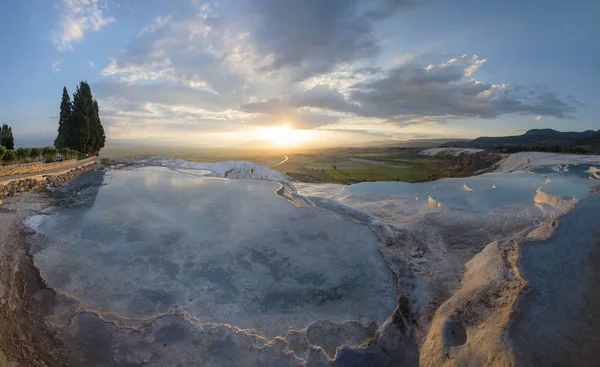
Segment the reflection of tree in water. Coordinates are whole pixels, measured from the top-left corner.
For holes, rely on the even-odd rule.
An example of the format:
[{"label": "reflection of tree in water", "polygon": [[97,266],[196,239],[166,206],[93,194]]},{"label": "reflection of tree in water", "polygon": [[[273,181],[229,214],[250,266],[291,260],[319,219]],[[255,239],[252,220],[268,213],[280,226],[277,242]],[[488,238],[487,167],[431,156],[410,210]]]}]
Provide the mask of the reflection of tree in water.
[{"label": "reflection of tree in water", "polygon": [[67,206],[72,208],[83,209],[91,207],[94,203],[98,194],[99,190],[104,184],[106,171],[102,170],[90,170],[92,171],[87,171],[55,189],[51,194],[58,200],[59,206]]}]

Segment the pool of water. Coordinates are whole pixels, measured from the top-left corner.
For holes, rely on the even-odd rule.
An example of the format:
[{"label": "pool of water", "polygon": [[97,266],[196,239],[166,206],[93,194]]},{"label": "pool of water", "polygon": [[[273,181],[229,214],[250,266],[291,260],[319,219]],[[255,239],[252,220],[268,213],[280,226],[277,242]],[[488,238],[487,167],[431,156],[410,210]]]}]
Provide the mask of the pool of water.
[{"label": "pool of water", "polygon": [[184,312],[202,323],[220,323],[255,329],[269,336],[284,334],[289,327],[301,328],[316,320],[382,322],[393,312],[397,296],[395,279],[383,260],[374,234],[366,227],[326,211],[295,206],[275,195],[279,183],[256,180],[232,180],[197,176],[157,167],[145,167],[134,169],[118,169],[103,173],[86,173],[74,181],[75,185],[86,181],[103,180],[103,184],[90,192],[81,194],[81,200],[53,209],[50,214],[37,218],[35,241],[42,247],[33,257],[43,276],[52,287],[79,300],[86,308],[129,318],[149,318],[162,313]]},{"label": "pool of water", "polygon": [[[332,195],[336,199],[345,199],[353,195],[387,195],[410,196],[414,198],[425,198],[429,196],[437,202],[448,208],[487,212],[487,211],[504,207],[533,206],[536,195],[536,191],[539,187],[545,193],[556,196],[580,199],[588,196],[592,188],[600,185],[600,181],[589,178],[590,174],[585,172],[590,165],[571,166],[556,168],[541,168],[532,172],[492,173],[465,178],[451,178],[430,182],[413,184],[402,182],[381,182],[361,183],[339,188],[344,194]],[[311,195],[309,185],[300,184],[300,193]]]}]

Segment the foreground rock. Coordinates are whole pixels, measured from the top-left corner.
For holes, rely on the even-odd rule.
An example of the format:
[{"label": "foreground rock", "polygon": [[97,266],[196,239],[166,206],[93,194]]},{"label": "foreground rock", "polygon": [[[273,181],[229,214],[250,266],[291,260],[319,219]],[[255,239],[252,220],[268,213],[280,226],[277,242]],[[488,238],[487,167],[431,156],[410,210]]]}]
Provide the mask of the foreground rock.
[{"label": "foreground rock", "polygon": [[54,199],[46,192],[37,192],[33,193],[25,193],[17,197],[5,199],[0,209],[0,366],[61,366],[66,358],[62,343],[48,324],[45,317],[59,299],[55,292],[46,286],[35,267],[25,242],[28,232],[22,223],[26,218],[55,203]]},{"label": "foreground rock", "polygon": [[56,174],[38,175],[31,178],[22,178],[11,180],[4,182],[0,186],[0,198],[5,197],[10,197],[23,192],[33,191],[48,187],[56,187],[68,181],[86,171],[98,167],[94,162],[88,162],[78,167]]}]

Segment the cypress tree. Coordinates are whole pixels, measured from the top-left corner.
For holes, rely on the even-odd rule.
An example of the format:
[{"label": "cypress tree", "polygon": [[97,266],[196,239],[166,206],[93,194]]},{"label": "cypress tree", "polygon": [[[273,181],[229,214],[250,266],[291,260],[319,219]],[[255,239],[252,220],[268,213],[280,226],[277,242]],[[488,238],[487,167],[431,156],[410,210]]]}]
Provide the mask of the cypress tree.
[{"label": "cypress tree", "polygon": [[96,111],[94,102],[93,98],[91,94],[91,88],[90,91],[89,100],[85,100],[90,103],[89,110],[90,133],[88,142],[87,147],[87,152],[91,155],[95,155],[97,152],[97,148],[99,136],[98,137],[99,131],[99,117]]},{"label": "cypress tree", "polygon": [[59,121],[59,132],[55,142],[56,147],[72,149],[78,151],[82,155],[87,153],[97,155],[100,149],[104,147],[106,138],[104,130],[99,117],[99,109],[97,101],[93,99],[90,86],[87,82],[81,81],[74,94],[72,102],[70,102],[66,88],[63,89],[63,99],[61,105],[61,117]]},{"label": "cypress tree", "polygon": [[104,129],[99,116],[99,106],[97,100],[94,99],[93,103],[93,107],[95,119],[95,128],[94,132],[95,136],[95,144],[93,154],[97,155],[99,152],[105,145],[106,138]]},{"label": "cypress tree", "polygon": [[8,125],[7,124],[3,124],[1,129],[0,130],[0,146],[2,146],[6,148],[6,135],[8,127]]},{"label": "cypress tree", "polygon": [[88,153],[88,143],[90,135],[90,108],[93,104],[88,101],[91,100],[91,92],[87,83],[82,81],[73,96],[73,106],[71,118],[68,120],[67,127],[65,130],[65,146],[78,151],[82,154]]},{"label": "cypress tree", "polygon": [[2,128],[0,132],[0,145],[4,146],[6,149],[10,150],[14,150],[14,139],[12,133],[12,129],[7,124],[3,124]]},{"label": "cypress tree", "polygon": [[68,124],[68,121],[71,120],[73,107],[66,87],[63,87],[62,102],[61,100],[59,121],[58,134],[54,142],[54,146],[59,149],[65,147],[65,134],[66,136],[65,130]]}]

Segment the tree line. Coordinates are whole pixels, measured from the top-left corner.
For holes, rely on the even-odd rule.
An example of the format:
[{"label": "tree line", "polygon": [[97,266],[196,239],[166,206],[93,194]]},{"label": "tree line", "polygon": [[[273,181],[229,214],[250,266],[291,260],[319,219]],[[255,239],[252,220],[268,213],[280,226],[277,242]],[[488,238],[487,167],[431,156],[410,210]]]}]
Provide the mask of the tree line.
[{"label": "tree line", "polygon": [[59,152],[63,159],[77,159],[81,154],[77,151],[67,148],[56,149],[55,147],[50,146],[42,148],[20,148],[13,150],[6,149],[4,146],[0,146],[0,160],[6,165],[21,163],[29,163],[38,161],[43,158],[45,163],[51,163],[56,161],[56,158]]},{"label": "tree line", "polygon": [[11,127],[5,123],[0,130],[0,161],[5,164],[24,163],[38,161],[41,157],[48,163],[55,162],[59,152],[63,159],[83,158],[88,155],[97,155],[104,146],[106,139],[104,130],[99,115],[99,107],[91,92],[88,82],[82,81],[78,85],[72,101],[66,88],[64,86],[60,108],[58,134],[54,142],[54,147],[34,148],[22,148],[14,149],[14,140]]}]

